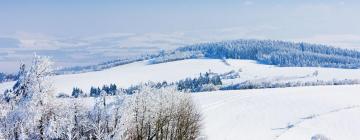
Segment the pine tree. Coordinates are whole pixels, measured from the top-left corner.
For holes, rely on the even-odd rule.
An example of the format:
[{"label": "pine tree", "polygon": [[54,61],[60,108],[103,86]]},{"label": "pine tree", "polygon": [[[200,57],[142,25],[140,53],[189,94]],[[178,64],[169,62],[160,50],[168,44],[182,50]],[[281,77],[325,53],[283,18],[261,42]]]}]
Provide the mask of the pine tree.
[{"label": "pine tree", "polygon": [[74,88],[73,89],[71,97],[72,95],[74,98],[83,97],[85,96],[83,91],[80,89],[76,87]]}]

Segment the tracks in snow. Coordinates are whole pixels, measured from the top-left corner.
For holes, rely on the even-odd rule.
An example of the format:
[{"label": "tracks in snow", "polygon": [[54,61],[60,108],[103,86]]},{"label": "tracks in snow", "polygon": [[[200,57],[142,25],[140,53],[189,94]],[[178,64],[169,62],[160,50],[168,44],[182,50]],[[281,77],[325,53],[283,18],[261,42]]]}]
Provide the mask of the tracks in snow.
[{"label": "tracks in snow", "polygon": [[275,138],[275,140],[277,139],[287,132],[291,129],[292,129],[298,126],[308,120],[314,119],[322,116],[329,115],[342,111],[353,109],[357,109],[360,108],[360,105],[352,105],[354,106],[349,106],[341,108],[339,108],[325,112],[317,114],[314,114],[301,118],[297,121],[292,123],[293,122],[289,122],[287,126],[286,127],[278,128],[274,128],[271,130],[285,130],[279,134]]}]

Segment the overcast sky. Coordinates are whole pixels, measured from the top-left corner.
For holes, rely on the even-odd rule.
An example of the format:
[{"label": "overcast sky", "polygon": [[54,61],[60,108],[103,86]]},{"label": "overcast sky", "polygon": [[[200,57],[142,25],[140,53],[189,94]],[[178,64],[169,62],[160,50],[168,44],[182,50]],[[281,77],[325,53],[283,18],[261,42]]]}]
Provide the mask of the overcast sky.
[{"label": "overcast sky", "polygon": [[[66,59],[74,60],[74,56],[67,58],[61,58],[49,50],[69,50],[69,48],[78,47],[75,51],[84,46],[84,39],[87,48],[97,46],[90,43],[92,38],[100,39],[102,35],[108,36],[116,33],[116,38],[108,41],[125,40],[125,44],[119,44],[108,47],[106,43],[102,42],[102,49],[96,53],[102,53],[103,57],[109,56],[106,47],[110,50],[127,48],[149,46],[150,43],[170,40],[170,44],[182,45],[199,41],[208,41],[226,39],[251,38],[288,40],[293,41],[303,41],[326,44],[342,47],[357,48],[360,43],[360,2],[355,0],[237,0],[0,0],[0,55],[0,71],[7,71],[14,69],[9,65],[17,59],[26,59],[23,54],[27,56],[31,52],[40,52],[46,55],[46,51],[64,64]],[[91,55],[85,54],[81,56],[83,62],[93,57],[94,51]],[[144,42],[144,38],[149,44],[136,44],[136,42]],[[115,54],[110,54],[109,60],[113,58]],[[165,43],[159,48],[168,46]]]}]

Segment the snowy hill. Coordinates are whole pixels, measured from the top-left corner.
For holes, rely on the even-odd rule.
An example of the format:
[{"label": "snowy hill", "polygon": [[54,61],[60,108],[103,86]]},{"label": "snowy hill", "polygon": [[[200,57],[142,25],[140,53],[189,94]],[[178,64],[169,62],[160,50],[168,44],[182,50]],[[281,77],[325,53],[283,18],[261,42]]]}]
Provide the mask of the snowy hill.
[{"label": "snowy hill", "polygon": [[360,122],[358,118],[360,117],[360,98],[359,98],[360,85],[354,86],[327,86],[291,88],[230,91],[220,91],[194,94],[195,100],[199,105],[204,115],[204,130],[209,140],[227,139],[230,140],[235,139],[258,140],[310,140],[312,136],[318,135],[323,135],[331,139],[360,139],[360,134],[356,131],[360,129]]},{"label": "snowy hill", "polygon": [[344,68],[351,69],[360,68],[360,51],[337,48],[331,46],[315,44],[268,40],[253,40],[249,39],[247,40],[241,39],[239,40],[231,40],[227,41],[203,43],[186,46],[171,50],[163,51],[156,53],[148,53],[147,55],[143,55],[125,58],[120,58],[94,65],[71,67],[63,68],[56,71],[57,74],[72,73],[78,73],[103,70],[109,68],[149,59],[152,64],[174,61],[188,59],[202,58],[225,59],[243,59],[254,60],[260,63],[288,67],[286,66],[307,67],[319,67]]},{"label": "snowy hill", "polygon": [[[336,139],[344,139],[360,138],[360,135],[354,131],[359,129],[360,125],[358,119],[360,116],[360,101],[357,94],[360,89],[360,85],[324,86],[268,89],[238,90],[234,91],[218,91],[198,93],[192,94],[195,100],[204,116],[204,136],[211,140],[220,139],[252,139],[256,140],[281,139],[309,139],[317,134]],[[73,87],[78,87],[82,89],[86,92],[92,86],[99,86],[114,83],[124,88],[144,82],[151,81],[157,82],[168,81],[175,81],[189,77],[195,77],[204,72],[227,73],[230,71],[236,71],[240,76],[233,79],[224,79],[224,84],[240,83],[244,81],[265,82],[291,82],[317,81],[321,80],[325,81],[349,79],[360,79],[360,69],[354,69],[324,68],[316,67],[281,67],[256,63],[256,61],[235,59],[187,59],[164,63],[154,64],[150,64],[149,61],[141,61],[115,67],[101,71],[82,73],[78,74],[58,75],[51,78],[54,83],[55,89],[55,93],[61,93],[70,94]],[[12,86],[13,82],[0,83],[0,93]]]},{"label": "snowy hill", "polygon": [[[360,69],[343,69],[331,68],[309,67],[279,67],[271,65],[267,65],[259,64],[254,61],[249,60],[229,59],[224,62],[223,60],[215,59],[189,59],[187,60],[183,60],[157,64],[149,64],[148,61],[141,61],[119,66],[101,71],[77,74],[59,75],[52,78],[56,89],[56,93],[70,93],[73,87],[78,87],[86,91],[92,86],[98,86],[100,87],[105,84],[109,84],[113,83],[124,88],[144,82],[152,81],[157,82],[167,81],[172,82],[183,79],[187,77],[195,77],[202,73],[208,72],[209,71],[219,73],[226,73],[230,71],[237,71],[240,76],[239,78],[226,80],[224,82],[229,84],[233,83],[237,83],[245,81],[256,81],[263,82],[272,81],[270,82],[303,81],[331,80],[335,79],[339,80],[346,79],[360,79]],[[0,84],[0,92],[3,92],[6,88],[10,88],[13,82]],[[318,75],[313,75],[315,71]]]},{"label": "snowy hill", "polygon": [[230,41],[214,42],[200,44],[196,44],[176,49],[181,52],[195,52],[203,54],[203,56],[210,58],[215,58],[222,59],[220,58],[245,59],[255,60],[258,62],[265,64],[275,65],[282,66],[294,66],[307,67],[316,66],[338,68],[360,68],[360,53],[359,51],[336,48],[330,46],[314,44],[303,43],[299,43],[271,40],[234,40]]}]

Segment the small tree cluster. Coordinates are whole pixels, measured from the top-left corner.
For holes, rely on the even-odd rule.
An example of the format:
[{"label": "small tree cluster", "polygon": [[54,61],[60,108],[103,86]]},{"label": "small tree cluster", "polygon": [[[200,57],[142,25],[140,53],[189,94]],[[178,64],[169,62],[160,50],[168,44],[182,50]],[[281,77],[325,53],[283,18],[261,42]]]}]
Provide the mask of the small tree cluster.
[{"label": "small tree cluster", "polygon": [[181,80],[178,82],[177,83],[177,89],[181,91],[197,92],[202,91],[207,91],[212,89],[214,89],[209,87],[213,87],[217,85],[221,85],[222,83],[220,76],[216,74],[212,74],[207,72],[204,75],[200,74],[201,75],[197,78],[186,78],[185,80]]},{"label": "small tree cluster", "polygon": [[99,97],[101,92],[101,89],[99,87],[95,88],[96,87],[91,87],[90,92],[90,96],[93,97]]},{"label": "small tree cluster", "polygon": [[106,94],[111,95],[115,95],[117,92],[117,86],[114,84],[110,84],[109,86],[105,85],[102,87],[102,90],[106,92]]},{"label": "small tree cluster", "polygon": [[110,86],[106,85],[102,85],[104,86],[100,89],[99,87],[95,88],[96,87],[91,87],[90,92],[90,96],[93,97],[99,97],[102,91],[103,91],[108,95],[116,95],[118,92],[117,86],[114,84],[110,84]]},{"label": "small tree cluster", "polygon": [[71,95],[72,96],[75,98],[81,97],[85,97],[86,95],[85,94],[80,88],[74,87]]}]

